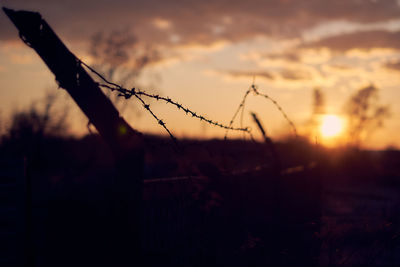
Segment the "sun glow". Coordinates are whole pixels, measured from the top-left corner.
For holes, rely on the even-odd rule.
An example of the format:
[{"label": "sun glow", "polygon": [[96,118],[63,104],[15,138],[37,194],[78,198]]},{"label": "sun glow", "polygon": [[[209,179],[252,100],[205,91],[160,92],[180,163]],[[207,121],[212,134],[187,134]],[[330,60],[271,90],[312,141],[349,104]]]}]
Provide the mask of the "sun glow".
[{"label": "sun glow", "polygon": [[331,138],[339,136],[343,131],[343,125],[344,125],[343,121],[339,116],[333,115],[324,115],[321,121],[320,128],[320,132],[323,138]]}]

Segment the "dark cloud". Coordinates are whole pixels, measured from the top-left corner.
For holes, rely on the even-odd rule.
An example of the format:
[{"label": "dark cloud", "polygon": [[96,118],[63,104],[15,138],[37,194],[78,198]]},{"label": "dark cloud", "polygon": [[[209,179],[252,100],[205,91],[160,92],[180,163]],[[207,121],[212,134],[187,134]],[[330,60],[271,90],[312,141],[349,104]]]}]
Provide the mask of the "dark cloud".
[{"label": "dark cloud", "polygon": [[[133,1],[119,0],[94,0],[90,1],[72,0],[57,1],[45,0],[28,1],[24,0],[3,0],[2,5],[14,8],[40,11],[49,23],[63,36],[72,40],[78,40],[101,30],[108,30],[125,27],[133,27],[139,38],[147,42],[158,42],[168,43],[173,35],[184,43],[199,43],[206,44],[222,39],[235,41],[258,35],[266,35],[279,37],[290,36],[299,36],[302,30],[326,21],[337,20],[343,20],[366,23],[384,21],[400,17],[400,11],[396,0],[375,1],[365,0],[338,0],[334,1],[312,0],[305,1],[293,0],[211,0],[207,1],[189,0],[137,0]],[[0,40],[15,38],[15,31],[2,13],[0,17]],[[161,18],[170,22],[171,27],[162,29],[155,27],[153,23],[156,18]]]},{"label": "dark cloud", "polygon": [[263,79],[273,80],[279,77],[285,80],[292,80],[290,81],[299,80],[309,80],[313,77],[310,75],[312,74],[307,71],[298,69],[280,69],[282,70],[274,71],[251,71],[247,70],[233,71],[228,71],[220,72],[220,73],[229,75],[230,77],[234,77],[238,78],[240,77],[252,79],[254,77],[265,78]]},{"label": "dark cloud", "polygon": [[255,77],[258,77],[270,80],[274,80],[274,76],[269,72],[265,71],[250,71],[247,70],[243,71],[229,71],[223,72],[221,73],[226,74],[232,77],[240,78],[239,77],[247,78],[251,79]]},{"label": "dark cloud", "polygon": [[352,49],[356,49],[369,50],[375,48],[385,48],[400,49],[400,31],[395,32],[383,31],[379,31],[375,30],[373,31],[363,31],[329,37],[318,41],[304,44],[300,47],[305,48],[327,48],[331,50],[341,52],[345,52]]},{"label": "dark cloud", "polygon": [[277,53],[271,54],[273,53],[266,54],[262,56],[263,58],[272,59],[272,60],[277,59],[282,59],[289,62],[300,62],[301,60],[301,59],[298,53],[292,52],[286,52],[284,53]]},{"label": "dark cloud", "polygon": [[385,67],[392,70],[400,71],[400,60],[397,61],[389,62],[385,64]]},{"label": "dark cloud", "polygon": [[306,71],[302,70],[295,70],[289,69],[285,69],[280,72],[280,75],[283,79],[288,80],[310,80],[312,77],[310,73]]},{"label": "dark cloud", "polygon": [[341,64],[332,64],[328,66],[330,67],[330,68],[343,71],[350,70],[354,68],[349,65]]}]

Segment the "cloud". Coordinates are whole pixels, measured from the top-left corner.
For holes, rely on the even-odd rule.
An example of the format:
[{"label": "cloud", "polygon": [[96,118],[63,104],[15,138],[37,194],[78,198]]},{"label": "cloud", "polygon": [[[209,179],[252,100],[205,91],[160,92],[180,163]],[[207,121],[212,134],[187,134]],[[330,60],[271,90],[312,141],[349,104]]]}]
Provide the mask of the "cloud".
[{"label": "cloud", "polygon": [[326,38],[313,42],[306,43],[300,46],[302,48],[309,48],[316,49],[327,48],[334,51],[339,52],[346,52],[353,49],[366,50],[370,50],[376,48],[400,49],[400,31],[393,32],[380,30],[376,30],[372,31],[363,31],[333,36]]},{"label": "cloud", "polygon": [[241,70],[219,71],[215,73],[219,74],[226,75],[232,78],[242,78],[253,79],[254,77],[264,79],[271,81],[276,80],[276,79],[289,81],[306,80],[312,80],[312,74],[306,70],[298,69],[286,69],[284,68],[279,70],[252,70],[254,71],[248,70]]},{"label": "cloud", "polygon": [[290,52],[272,53],[264,54],[263,57],[269,59],[275,60],[278,59],[278,60],[281,59],[285,61],[292,62],[300,62],[301,60],[301,58],[299,54],[295,52],[291,51]]},{"label": "cloud", "polygon": [[354,69],[355,68],[349,65],[337,63],[329,65],[325,66],[329,69],[331,69],[337,71],[350,71]]},{"label": "cloud", "polygon": [[171,22],[165,19],[161,18],[155,18],[153,21],[153,25],[157,28],[161,30],[165,30],[170,29],[172,25],[171,26]]},{"label": "cloud", "polygon": [[273,80],[275,78],[273,74],[267,71],[254,71],[246,70],[244,71],[226,71],[222,72],[222,73],[234,78],[246,78],[253,79],[251,78],[257,77],[269,80]]},{"label": "cloud", "polygon": [[283,69],[280,73],[281,77],[286,80],[310,80],[312,77],[310,73],[304,70],[296,69],[298,70],[290,69]]},{"label": "cloud", "polygon": [[[13,8],[40,11],[43,16],[60,35],[71,40],[79,40],[101,30],[111,30],[123,27],[133,28],[141,40],[146,42],[175,44],[170,39],[171,34],[180,37],[179,42],[184,43],[197,43],[207,45],[219,40],[237,41],[261,35],[277,37],[300,36],[303,31],[325,22],[343,20],[367,24],[397,19],[400,15],[400,10],[396,0],[375,1],[365,0],[352,1],[348,0],[325,1],[319,0],[300,1],[296,0],[250,0],[246,1],[238,0],[212,0],[207,1],[189,0],[139,0],[135,1],[115,0],[95,0],[89,1],[67,0],[61,1],[39,0],[35,1],[15,0],[3,0],[3,5]],[[17,33],[3,13],[0,17],[0,40],[14,39]]]},{"label": "cloud", "polygon": [[391,70],[400,71],[400,60],[395,61],[389,62],[384,65],[385,67]]}]

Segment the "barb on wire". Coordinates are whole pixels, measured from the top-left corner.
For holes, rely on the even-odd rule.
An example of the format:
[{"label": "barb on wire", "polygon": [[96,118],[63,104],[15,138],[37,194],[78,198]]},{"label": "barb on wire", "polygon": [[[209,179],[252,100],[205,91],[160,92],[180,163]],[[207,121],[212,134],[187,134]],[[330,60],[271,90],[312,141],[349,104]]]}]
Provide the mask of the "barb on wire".
[{"label": "barb on wire", "polygon": [[154,113],[150,108],[150,105],[145,102],[140,96],[136,95],[134,95],[143,105],[144,108],[156,119],[158,123],[159,124],[164,128],[169,135],[172,140],[173,140],[175,144],[177,144],[177,140],[174,135],[170,132],[168,128],[166,127],[165,122],[164,122],[160,119]]},{"label": "barb on wire", "polygon": [[228,130],[241,131],[245,133],[250,133],[250,129],[242,127],[232,127],[232,123],[228,126],[213,120],[209,119],[202,115],[200,115],[181,104],[175,101],[168,97],[161,96],[157,94],[151,94],[144,91],[138,90],[135,88],[127,89],[115,83],[109,81],[102,75],[94,69],[85,63],[79,60],[79,63],[83,65],[89,69],[93,73],[101,79],[105,83],[98,83],[98,86],[108,89],[112,91],[117,91],[119,96],[129,99],[133,96],[139,100],[142,104],[144,108],[148,111],[167,132],[173,141],[177,144],[177,140],[171,132],[166,126],[164,122],[156,116],[154,112],[150,109],[150,105],[145,102],[140,96],[143,96],[155,99],[158,101],[162,101],[168,104],[175,106],[187,114],[200,120],[200,121],[204,121],[211,125],[212,125]]}]

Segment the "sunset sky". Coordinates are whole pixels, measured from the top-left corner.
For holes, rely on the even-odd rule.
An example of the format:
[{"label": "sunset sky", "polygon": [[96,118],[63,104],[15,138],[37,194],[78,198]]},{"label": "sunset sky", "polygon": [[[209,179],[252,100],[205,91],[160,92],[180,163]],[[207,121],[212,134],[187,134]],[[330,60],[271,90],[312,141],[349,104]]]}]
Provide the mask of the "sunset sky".
[{"label": "sunset sky", "polygon": [[[125,32],[136,36],[139,43],[136,48],[150,46],[159,51],[160,56],[145,68],[137,81],[144,89],[173,98],[197,112],[219,122],[228,123],[246,91],[253,82],[253,75],[260,92],[267,94],[278,102],[302,133],[311,115],[313,88],[320,87],[325,96],[327,114],[342,115],[346,101],[359,89],[373,83],[379,90],[380,103],[390,105],[391,117],[385,121],[385,126],[365,141],[365,147],[372,148],[400,147],[400,104],[400,1],[392,0],[262,0],[233,1],[223,0],[204,1],[186,0],[145,0],[141,1],[107,0],[86,1],[70,0],[59,1],[41,0],[34,1],[0,0],[1,7],[38,11],[75,55],[90,64],[96,60],[89,52],[90,40],[96,33]],[[3,121],[11,111],[21,109],[44,96],[45,91],[57,89],[53,76],[33,50],[21,42],[15,28],[2,11],[0,17],[0,117]],[[210,126],[181,114],[176,108],[160,103],[151,103],[153,109],[177,137],[224,137],[225,131]],[[256,112],[270,135],[277,137],[290,133],[287,123],[273,104],[264,99],[249,95],[242,123],[256,129],[248,112]],[[133,127],[145,132],[164,133],[151,116],[144,112],[138,117],[134,111],[139,109],[139,103],[131,99],[125,116]],[[80,134],[87,133],[86,122],[72,103],[73,132]],[[130,88],[138,85],[134,83],[125,85]]]}]

